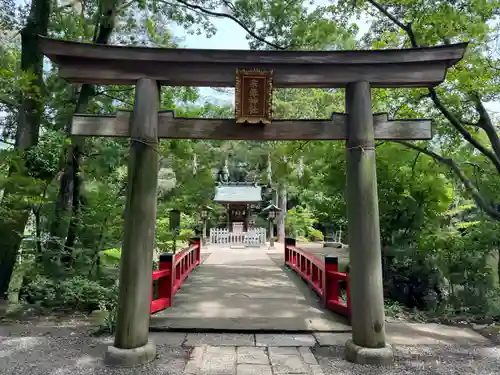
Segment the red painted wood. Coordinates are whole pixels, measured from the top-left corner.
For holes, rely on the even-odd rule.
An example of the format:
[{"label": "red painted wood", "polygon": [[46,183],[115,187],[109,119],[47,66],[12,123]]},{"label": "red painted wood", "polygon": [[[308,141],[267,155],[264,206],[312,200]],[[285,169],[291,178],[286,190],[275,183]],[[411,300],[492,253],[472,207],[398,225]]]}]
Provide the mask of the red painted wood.
[{"label": "red painted wood", "polygon": [[152,272],[152,281],[158,280],[158,298],[153,300],[153,294],[152,292],[150,311],[151,314],[167,308],[171,306],[173,302],[173,298],[175,294],[180,288],[182,284],[192,270],[200,264],[201,254],[201,242],[196,238],[191,245],[170,257],[166,256],[167,259],[160,259],[159,270]]},{"label": "red painted wood", "polygon": [[[337,313],[350,318],[351,314],[350,303],[350,287],[348,274],[342,272],[338,272],[338,262],[330,263],[325,264],[324,260],[307,251],[296,247],[294,241],[287,240],[285,246],[285,264],[302,277],[309,285],[323,300],[326,307],[331,310]],[[346,281],[347,304],[340,300],[340,296],[339,281]]]}]

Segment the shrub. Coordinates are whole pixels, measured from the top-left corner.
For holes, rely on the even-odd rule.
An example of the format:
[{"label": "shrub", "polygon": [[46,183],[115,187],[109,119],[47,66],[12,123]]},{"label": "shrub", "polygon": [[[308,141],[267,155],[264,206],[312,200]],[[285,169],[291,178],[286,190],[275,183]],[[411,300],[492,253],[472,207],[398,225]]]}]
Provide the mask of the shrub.
[{"label": "shrub", "polygon": [[119,248],[112,248],[103,251],[99,253],[100,260],[100,264],[104,266],[109,265],[117,265],[120,263],[121,255],[121,249]]},{"label": "shrub", "polygon": [[384,295],[390,299],[404,305],[409,308],[416,308],[420,310],[431,310],[436,308],[443,300],[442,274],[433,266],[432,262],[423,259],[414,254],[414,257],[406,256],[387,256],[383,257]]},{"label": "shrub", "polygon": [[189,242],[189,241],[191,238],[195,237],[196,234],[195,234],[194,230],[190,229],[181,229],[178,238],[178,240],[185,242]]},{"label": "shrub", "polygon": [[308,234],[308,237],[310,241],[323,241],[324,239],[323,233],[320,230],[316,229],[311,229]]},{"label": "shrub", "polygon": [[295,237],[297,240],[303,237],[307,237],[310,232],[314,230],[313,225],[317,220],[316,220],[311,212],[307,208],[303,208],[299,206],[296,206],[288,211],[285,226],[287,236]]},{"label": "shrub", "polygon": [[44,307],[62,309],[69,309],[79,311],[89,312],[93,310],[110,308],[113,304],[117,293],[116,288],[107,288],[94,281],[83,278],[79,276],[64,280],[53,280],[42,276],[38,276],[22,288],[21,297],[28,302],[34,304],[38,304]]}]

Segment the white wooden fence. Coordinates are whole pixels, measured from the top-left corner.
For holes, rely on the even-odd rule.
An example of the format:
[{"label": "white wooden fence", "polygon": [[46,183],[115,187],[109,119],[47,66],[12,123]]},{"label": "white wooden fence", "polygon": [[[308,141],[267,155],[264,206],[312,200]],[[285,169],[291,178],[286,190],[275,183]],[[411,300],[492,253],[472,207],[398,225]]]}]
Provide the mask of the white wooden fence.
[{"label": "white wooden fence", "polygon": [[210,243],[215,244],[222,244],[230,246],[236,246],[259,247],[266,244],[266,228],[254,228],[250,229],[246,232],[231,232],[226,228],[210,228]]},{"label": "white wooden fence", "polygon": [[340,228],[340,230],[330,233],[325,236],[325,241],[327,242],[331,242],[342,243],[342,231]]}]

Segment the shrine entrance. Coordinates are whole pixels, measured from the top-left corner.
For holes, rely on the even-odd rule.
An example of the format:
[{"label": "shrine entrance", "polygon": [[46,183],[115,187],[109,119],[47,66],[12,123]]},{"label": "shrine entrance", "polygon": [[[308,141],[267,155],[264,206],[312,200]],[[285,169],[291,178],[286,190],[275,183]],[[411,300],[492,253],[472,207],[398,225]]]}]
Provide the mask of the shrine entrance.
[{"label": "shrine entrance", "polygon": [[[447,69],[462,59],[467,44],[402,50],[344,51],[268,51],[167,49],[97,45],[40,38],[42,52],[59,66],[60,76],[72,82],[94,84],[127,84],[136,86],[133,113],[119,111],[115,116],[97,116],[81,114],[74,116],[71,128],[72,136],[98,136],[127,137],[131,138],[125,224],[120,271],[120,289],[115,346],[109,347],[107,355],[127,365],[137,365],[155,359],[155,345],[148,339],[152,260],[153,254],[158,162],[158,139],[277,140],[346,140],[347,166],[347,213],[349,230],[352,339],[346,343],[346,358],[352,362],[388,364],[393,360],[392,349],[386,341],[375,154],[375,140],[427,140],[432,138],[431,120],[389,120],[386,114],[372,114],[371,88],[401,88],[434,87],[444,80]],[[207,119],[178,117],[171,111],[159,111],[159,89],[161,85],[175,86],[236,87],[236,119]],[[346,113],[333,113],[330,119],[297,120],[272,118],[272,88],[346,88]]]}]

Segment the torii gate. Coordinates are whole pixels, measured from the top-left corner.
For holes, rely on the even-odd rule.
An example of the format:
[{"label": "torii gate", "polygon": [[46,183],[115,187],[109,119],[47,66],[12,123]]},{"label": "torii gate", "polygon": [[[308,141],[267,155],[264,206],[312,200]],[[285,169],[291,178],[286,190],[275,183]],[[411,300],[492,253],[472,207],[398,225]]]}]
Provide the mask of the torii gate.
[{"label": "torii gate", "polygon": [[[372,115],[371,88],[418,88],[433,87],[444,81],[447,69],[462,59],[467,44],[402,50],[314,51],[270,51],[167,49],[86,44],[45,38],[40,38],[42,52],[59,66],[60,76],[72,82],[95,84],[136,84],[134,112],[120,112],[115,116],[75,115],[71,130],[71,135],[131,137],[124,235],[120,272],[120,289],[117,325],[114,346],[109,346],[106,356],[110,363],[130,366],[144,363],[155,359],[155,343],[148,341],[152,262],[156,211],[156,199],[158,160],[158,138],[270,140],[347,140],[347,209],[349,228],[351,296],[352,310],[352,339],[346,343],[346,358],[352,362],[388,364],[393,361],[393,351],[386,341],[375,154],[375,140],[419,140],[432,139],[430,120],[388,120],[385,114]],[[178,118],[170,111],[159,111],[159,85],[178,86],[232,87],[237,89],[237,120]],[[270,91],[275,87],[314,88],[346,88],[346,114],[333,114],[330,120],[272,120]],[[245,74],[235,73],[241,68],[254,70],[248,77],[262,76],[263,80],[245,86]],[[256,107],[258,95],[266,99]]]}]

